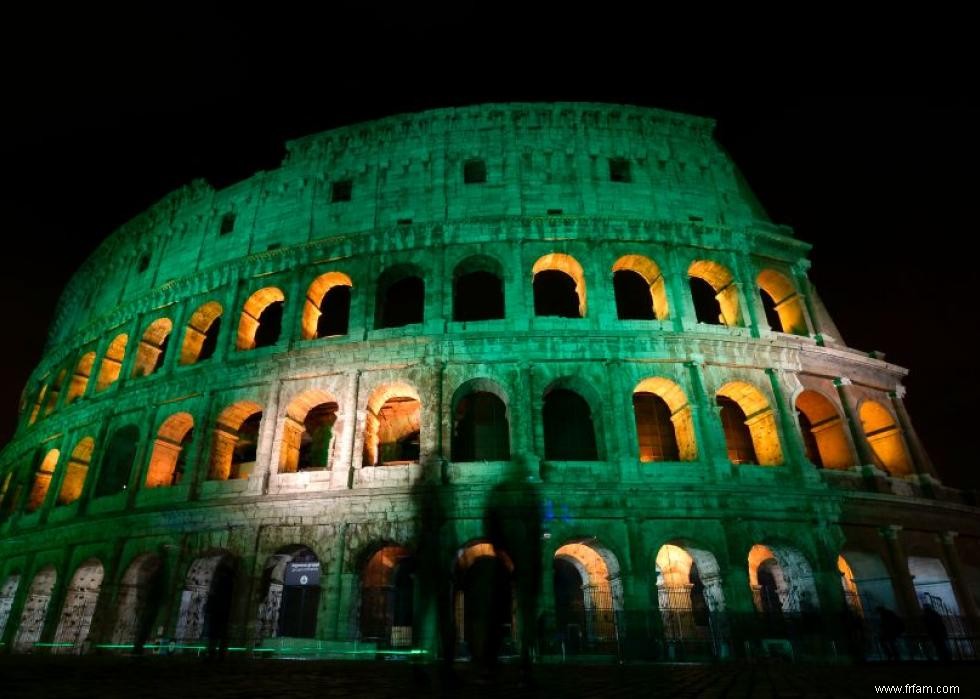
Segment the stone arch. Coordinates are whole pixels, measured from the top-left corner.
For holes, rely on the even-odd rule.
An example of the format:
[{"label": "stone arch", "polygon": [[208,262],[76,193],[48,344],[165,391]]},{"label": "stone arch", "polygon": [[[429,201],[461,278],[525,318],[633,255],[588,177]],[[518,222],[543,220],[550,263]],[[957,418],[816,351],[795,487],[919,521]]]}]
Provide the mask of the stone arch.
[{"label": "stone arch", "polygon": [[[653,260],[641,255],[631,254],[620,257],[612,267],[617,310],[619,319],[653,319],[664,320],[669,317],[668,305],[664,278],[659,266]],[[630,312],[633,308],[636,312]]]},{"label": "stone arch", "polygon": [[539,258],[532,267],[535,310],[535,315],[544,316],[575,317],[585,317],[587,310],[586,286],[583,268],[577,260],[571,256],[563,253],[549,253]]},{"label": "stone arch", "polygon": [[261,601],[258,608],[258,638],[288,637],[299,638],[314,638],[316,634],[321,588],[321,561],[312,548],[303,545],[290,545],[280,549],[266,559],[261,580]]},{"label": "stone arch", "polygon": [[19,587],[21,575],[15,572],[8,575],[0,588],[0,638],[3,638],[4,633],[13,605]]},{"label": "stone arch", "polygon": [[749,580],[756,611],[762,614],[771,615],[793,614],[815,610],[820,607],[811,566],[803,554],[795,548],[787,545],[754,544],[748,555]]},{"label": "stone arch", "polygon": [[400,327],[423,322],[425,309],[425,283],[422,268],[413,264],[398,264],[388,268],[378,277],[375,308],[375,328],[379,329]]},{"label": "stone arch", "polygon": [[718,561],[709,550],[684,540],[675,540],[661,546],[655,557],[656,580],[655,584],[658,604],[665,638],[670,645],[670,653],[703,652],[706,645],[710,645],[715,655],[724,656],[727,648],[727,630],[724,617],[725,603],[722,578]]},{"label": "stone arch", "polygon": [[185,329],[185,333],[179,361],[181,365],[190,365],[210,358],[215,352],[223,314],[223,306],[216,301],[209,301],[198,307],[191,316]]},{"label": "stone arch", "polygon": [[132,375],[136,377],[148,376],[162,367],[166,355],[166,351],[173,325],[172,321],[165,317],[153,321],[146,329],[137,348],[137,354],[134,363]]},{"label": "stone arch", "polygon": [[640,462],[661,461],[695,461],[698,457],[692,411],[684,391],[675,381],[662,377],[650,377],[641,381],[633,390],[633,405],[638,441]]},{"label": "stone arch", "polygon": [[116,620],[112,635],[112,644],[131,645],[136,649],[141,648],[152,635],[153,622],[162,605],[165,592],[165,584],[162,561],[159,555],[149,552],[136,556],[126,569],[118,586]]},{"label": "stone arch", "polygon": [[406,647],[412,644],[412,630],[414,618],[414,560],[412,554],[403,546],[391,543],[373,547],[371,554],[360,568],[359,636],[362,640],[375,642],[380,647]]},{"label": "stone arch", "polygon": [[79,439],[69,457],[66,467],[66,471],[57,500],[58,505],[70,504],[80,497],[87,477],[95,445],[94,438],[87,436]]},{"label": "stone arch", "polygon": [[231,608],[236,560],[228,551],[219,550],[200,555],[191,563],[185,579],[175,634],[178,641],[219,640],[226,637]]},{"label": "stone arch", "polygon": [[305,341],[330,336],[346,335],[348,331],[352,282],[349,276],[341,272],[333,271],[319,275],[309,286],[304,303],[301,325],[301,336]]},{"label": "stone arch", "polygon": [[619,621],[623,608],[623,593],[619,562],[614,554],[594,539],[576,539],[557,547],[553,558],[555,606],[556,619],[559,632],[564,635],[566,646],[585,645],[585,649],[607,652],[615,650]]},{"label": "stone arch", "polygon": [[48,565],[35,573],[22,610],[18,627],[12,644],[14,652],[26,652],[31,650],[34,646],[40,640],[55,584],[57,580],[57,573],[54,566]]},{"label": "stone arch", "polygon": [[61,393],[67,374],[67,368],[63,367],[57,373],[54,379],[50,385],[46,396],[43,414],[47,415],[54,411],[58,403],[58,399]]},{"label": "stone arch", "polygon": [[505,318],[505,307],[502,266],[496,258],[482,254],[469,256],[458,262],[453,271],[453,320],[459,322],[470,322],[484,320],[501,319]]},{"label": "stone arch", "polygon": [[322,389],[309,389],[295,396],[286,408],[283,426],[279,467],[279,473],[289,473],[304,470],[327,469],[332,465],[332,455],[337,444],[338,403],[335,397]]},{"label": "stone arch", "polygon": [[912,465],[904,441],[901,430],[898,426],[891,412],[879,402],[869,399],[862,402],[859,409],[859,416],[864,434],[879,464],[892,476],[903,476],[912,473]]},{"label": "stone arch", "polygon": [[421,402],[416,388],[403,381],[394,381],[377,386],[368,398],[365,422],[363,466],[416,462],[420,459],[419,446],[421,427]]},{"label": "stone arch", "polygon": [[[688,268],[688,274],[695,303],[698,322],[731,326],[741,325],[738,291],[733,275],[729,269],[720,263],[709,260],[694,260]],[[699,282],[708,286],[713,293],[714,304],[702,303],[702,298],[710,299],[710,293],[704,298],[699,288]]]},{"label": "stone arch", "polygon": [[254,292],[244,304],[238,329],[236,346],[238,350],[246,350],[275,345],[278,341],[281,334],[285,295],[278,287],[265,287]]},{"label": "stone arch", "polygon": [[805,336],[809,334],[802,300],[791,280],[785,275],[773,269],[765,269],[757,276],[757,283],[770,328],[774,331]]},{"label": "stone arch", "polygon": [[958,616],[960,612],[960,605],[945,566],[940,558],[923,556],[908,556],[908,568],[920,606],[924,609],[927,604],[942,616]]},{"label": "stone arch", "polygon": [[485,660],[494,656],[504,638],[516,639],[517,597],[514,582],[514,564],[508,553],[495,547],[487,540],[471,540],[457,551],[454,564],[452,589],[453,621],[457,646],[475,660]]},{"label": "stone arch", "polygon": [[807,457],[817,467],[830,469],[847,469],[854,466],[855,462],[842,419],[833,403],[821,393],[809,389],[801,392],[795,402]]},{"label": "stone arch", "polygon": [[[757,463],[761,465],[782,465],[783,455],[779,439],[775,411],[763,393],[753,385],[745,381],[731,381],[722,386],[716,393],[716,402],[721,408],[720,413],[730,460],[734,463]],[[750,443],[745,443],[744,432],[747,428]]]},{"label": "stone arch", "polygon": [[451,457],[453,462],[496,461],[510,460],[510,432],[509,405],[505,392],[496,381],[485,378],[476,378],[465,381],[457,388],[452,397],[452,428]]},{"label": "stone arch", "polygon": [[145,482],[145,486],[150,488],[175,485],[181,482],[184,472],[185,449],[192,437],[194,422],[193,416],[187,412],[179,412],[168,417],[161,425],[155,439]]},{"label": "stone arch", "polygon": [[226,407],[219,415],[214,429],[208,480],[246,479],[250,475],[255,462],[258,437],[262,416],[262,408],[257,402],[243,400]]},{"label": "stone arch", "polygon": [[597,431],[594,416],[598,414],[599,399],[595,390],[574,377],[564,377],[555,380],[543,391],[542,417],[544,440],[545,459],[557,461],[574,461],[578,460],[593,461],[600,459],[599,441],[602,430]]},{"label": "stone arch", "polygon": [[102,360],[96,385],[96,391],[103,391],[116,381],[120,374],[125,355],[126,346],[128,341],[128,335],[123,333],[116,336],[109,345]]},{"label": "stone arch", "polygon": [[135,425],[129,424],[117,428],[112,434],[102,455],[101,464],[95,486],[95,497],[114,495],[119,493],[127,488],[135,461],[140,439],[139,429]]},{"label": "stone arch", "polygon": [[94,616],[104,576],[104,568],[99,560],[90,558],[79,565],[67,588],[57,629],[54,638],[56,652],[67,652],[80,653],[84,651]]},{"label": "stone arch", "polygon": [[40,461],[35,471],[31,489],[25,507],[27,513],[33,512],[42,506],[46,497],[60,457],[60,450],[51,448]]},{"label": "stone arch", "polygon": [[861,616],[871,616],[880,605],[893,611],[897,610],[897,600],[891,576],[881,557],[874,553],[845,549],[838,558],[837,566],[841,577],[842,588],[848,607]]},{"label": "stone arch", "polygon": [[66,397],[66,405],[72,403],[85,394],[95,361],[96,356],[94,351],[90,351],[85,353],[79,358],[69,384],[68,393]]}]

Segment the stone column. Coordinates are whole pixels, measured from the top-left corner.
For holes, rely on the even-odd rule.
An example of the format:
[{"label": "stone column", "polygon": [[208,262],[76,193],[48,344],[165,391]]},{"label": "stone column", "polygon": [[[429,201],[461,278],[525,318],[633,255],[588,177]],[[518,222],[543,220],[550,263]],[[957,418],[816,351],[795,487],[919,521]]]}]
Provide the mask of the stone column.
[{"label": "stone column", "polygon": [[933,463],[925,450],[912,425],[903,400],[906,393],[906,387],[899,385],[894,392],[890,392],[889,395],[897,417],[899,425],[915,471],[928,484],[929,480],[939,483],[938,475]]},{"label": "stone column", "polygon": [[621,636],[623,659],[653,659],[657,654],[657,648],[662,646],[663,636],[662,621],[659,612],[656,595],[652,594],[652,560],[643,531],[642,521],[635,517],[626,517],[628,555],[620,574],[623,587],[623,607]]},{"label": "stone column", "polygon": [[944,531],[939,536],[942,547],[944,561],[950,583],[953,589],[960,607],[960,614],[966,618],[971,629],[975,632],[980,629],[980,611],[968,585],[955,539],[959,533],[953,531]]},{"label": "stone column", "polygon": [[920,612],[920,607],[912,576],[909,570],[908,562],[900,534],[902,527],[898,525],[888,525],[878,530],[886,542],[889,566],[897,596],[897,602],[900,608],[898,612],[905,620],[907,629],[911,631],[919,626]]},{"label": "stone column", "polygon": [[704,366],[702,362],[691,361],[685,363],[690,381],[691,393],[689,400],[698,441],[699,459],[710,467],[712,473],[719,478],[730,478],[732,473],[732,465],[729,459],[725,440],[717,410],[706,390],[704,379]]},{"label": "stone column", "polygon": [[754,274],[754,269],[745,255],[739,255],[736,260],[735,281],[732,283],[736,286],[740,303],[744,306],[743,321],[750,329],[752,337],[759,337],[770,332]]},{"label": "stone column", "polygon": [[[282,444],[282,434],[279,430],[280,417],[280,394],[283,386],[277,381],[270,391],[269,397],[263,409],[260,430],[256,452],[256,463],[248,479],[247,492],[252,495],[260,495],[268,492],[270,474],[278,469],[278,463],[274,468],[272,461],[274,455],[278,455]],[[277,446],[275,441],[278,434],[280,442]]]},{"label": "stone column", "polygon": [[811,288],[806,272],[810,265],[808,260],[803,259],[798,261],[792,268],[792,275],[797,294],[800,299],[804,317],[811,335],[817,338],[818,345],[823,345],[818,319],[813,303]]},{"label": "stone column", "polygon": [[875,466],[876,458],[865,436],[858,416],[856,412],[856,400],[852,392],[852,383],[848,377],[840,377],[834,380],[834,384],[838,392],[845,415],[846,422],[862,466]]},{"label": "stone column", "polygon": [[748,569],[747,551],[749,547],[743,546],[737,531],[739,527],[737,521],[727,520],[724,524],[729,565],[725,568],[724,561],[719,561],[725,573],[722,585],[724,593],[726,615],[732,648],[732,653],[735,658],[743,658],[751,654],[750,643],[756,640],[757,611],[753,600]]},{"label": "stone column", "polygon": [[668,300],[670,311],[670,317],[675,331],[681,331],[694,328],[697,324],[697,317],[688,281],[687,269],[682,267],[677,254],[673,249],[668,248],[665,252],[664,264],[667,270],[666,280],[669,291]]},{"label": "stone column", "polygon": [[807,459],[801,431],[795,415],[795,409],[790,404],[784,391],[784,372],[774,368],[766,368],[766,373],[770,381],[776,405],[782,437],[784,462],[788,461],[792,470],[804,480],[811,481],[818,481],[819,477]]}]

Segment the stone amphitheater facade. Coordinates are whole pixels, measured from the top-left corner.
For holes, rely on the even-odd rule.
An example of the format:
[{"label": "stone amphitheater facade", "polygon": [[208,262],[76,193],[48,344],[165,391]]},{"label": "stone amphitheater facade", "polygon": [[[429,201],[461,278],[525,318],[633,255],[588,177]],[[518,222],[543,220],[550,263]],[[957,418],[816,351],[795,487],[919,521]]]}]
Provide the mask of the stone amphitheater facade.
[{"label": "stone amphitheater facade", "polygon": [[[848,617],[873,630],[879,604],[903,616],[911,638],[927,601],[967,638],[979,618],[980,518],[970,494],[942,486],[903,406],[905,369],[846,345],[807,277],[809,245],[768,219],[712,133],[712,120],[632,106],[564,103],[484,105],[400,115],[291,141],[281,166],[219,191],[200,181],[174,192],[109,236],[68,282],[43,355],[23,394],[19,429],[0,454],[0,639],[6,652],[123,650],[146,646],[198,650],[208,638],[257,652],[438,651],[439,629],[458,655],[485,656],[498,626],[500,644],[541,654],[616,653],[626,657],[723,657],[783,651],[801,655],[876,651],[848,646]],[[487,615],[502,593],[510,607],[500,620]]]}]

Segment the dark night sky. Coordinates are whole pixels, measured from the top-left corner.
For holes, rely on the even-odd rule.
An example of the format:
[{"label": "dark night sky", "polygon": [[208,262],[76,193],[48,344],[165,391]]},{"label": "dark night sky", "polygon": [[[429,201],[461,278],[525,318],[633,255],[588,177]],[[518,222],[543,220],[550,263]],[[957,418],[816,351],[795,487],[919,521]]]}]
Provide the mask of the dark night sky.
[{"label": "dark night sky", "polygon": [[973,164],[978,160],[977,109],[963,96],[850,94],[704,93],[659,90],[649,79],[609,80],[534,71],[480,71],[479,77],[457,80],[448,67],[398,55],[396,67],[380,74],[368,62],[342,61],[336,48],[271,63],[251,29],[227,23],[216,33],[214,15],[199,25],[156,24],[152,31],[109,42],[76,39],[61,47],[66,58],[51,69],[39,62],[46,43],[2,62],[5,108],[0,115],[0,224],[3,228],[4,368],[0,377],[0,445],[12,434],[20,391],[38,360],[60,290],[81,261],[116,227],[189,179],[204,177],[218,188],[279,164],[285,140],[356,121],[425,108],[492,101],[594,100],[639,104],[711,116],[718,120],[717,138],[730,151],[774,221],[794,226],[797,236],[814,244],[812,277],[849,346],[884,351],[889,360],[910,368],[908,404],[913,420],[947,483],[980,488],[980,478],[968,453],[980,380],[973,360],[978,333],[974,316],[976,275],[967,259],[973,233]]}]

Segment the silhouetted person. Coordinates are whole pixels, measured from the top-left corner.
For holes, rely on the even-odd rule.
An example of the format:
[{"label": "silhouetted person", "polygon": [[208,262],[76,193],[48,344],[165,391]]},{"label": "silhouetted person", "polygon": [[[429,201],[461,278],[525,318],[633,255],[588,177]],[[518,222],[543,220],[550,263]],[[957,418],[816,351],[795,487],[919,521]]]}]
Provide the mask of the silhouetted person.
[{"label": "silhouetted person", "polygon": [[923,605],[922,622],[927,634],[936,650],[937,658],[943,662],[948,662],[952,659],[947,640],[948,638],[947,630],[943,619],[930,604]]},{"label": "silhouetted person", "polygon": [[[502,552],[510,556],[513,563],[513,579],[517,605],[517,624],[520,635],[521,669],[523,681],[530,682],[532,653],[537,641],[538,621],[537,610],[542,578],[542,531],[543,509],[538,484],[527,465],[522,460],[512,465],[507,479],[494,487],[489,496],[484,515],[484,529],[499,559]],[[509,617],[510,610],[497,610],[497,634],[503,627],[503,621]],[[491,667],[497,658],[491,657],[486,660]],[[493,597],[498,602],[504,598],[498,594]],[[497,570],[502,571],[504,566],[498,565]]]},{"label": "silhouetted person", "polygon": [[885,654],[887,659],[891,661],[896,661],[900,660],[900,655],[897,644],[899,638],[905,630],[905,624],[899,616],[890,610],[882,606],[878,606],[877,611],[879,619],[879,638],[882,649]]}]

